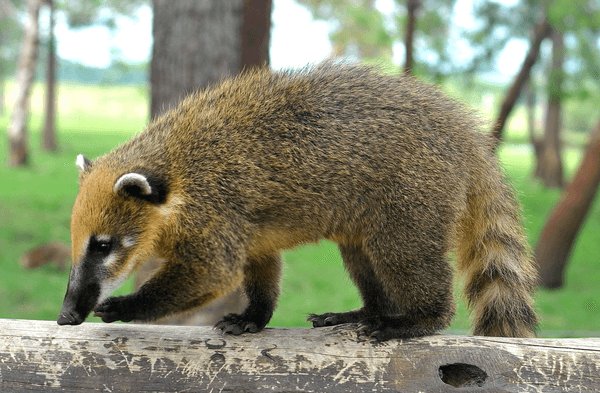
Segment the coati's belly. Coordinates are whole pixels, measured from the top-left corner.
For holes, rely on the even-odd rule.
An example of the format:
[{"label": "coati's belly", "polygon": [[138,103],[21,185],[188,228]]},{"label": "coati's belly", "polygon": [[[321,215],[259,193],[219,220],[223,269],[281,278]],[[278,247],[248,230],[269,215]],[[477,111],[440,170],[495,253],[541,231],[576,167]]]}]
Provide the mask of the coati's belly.
[{"label": "coati's belly", "polygon": [[323,236],[317,233],[313,233],[301,228],[292,228],[270,227],[268,228],[260,228],[253,233],[247,248],[247,253],[248,257],[258,257],[266,255],[272,255],[277,253],[282,250],[292,248],[300,244],[320,241]]}]

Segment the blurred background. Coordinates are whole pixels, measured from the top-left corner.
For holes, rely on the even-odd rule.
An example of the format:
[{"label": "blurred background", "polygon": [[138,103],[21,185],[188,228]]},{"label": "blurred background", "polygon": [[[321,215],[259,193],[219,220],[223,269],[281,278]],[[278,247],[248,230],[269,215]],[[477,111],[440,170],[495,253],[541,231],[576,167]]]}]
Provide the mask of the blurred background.
[{"label": "blurred background", "polygon": [[[272,69],[296,68],[332,57],[377,64],[387,73],[409,73],[436,86],[480,112],[488,131],[497,137],[499,158],[522,203],[525,224],[540,272],[540,286],[536,293],[541,336],[600,336],[600,206],[596,192],[600,181],[600,0],[195,0],[0,0],[0,157],[0,318],[56,319],[66,287],[70,262],[69,239],[70,210],[77,191],[76,153],[95,158],[140,132],[149,120],[170,107],[188,93],[246,69],[267,63]],[[286,251],[282,295],[270,326],[308,326],[307,313],[350,310],[360,306],[359,296],[344,269],[335,244],[323,242]],[[470,327],[458,276],[456,288],[458,311],[450,332],[467,333]],[[225,313],[225,307],[240,307],[237,293],[223,305],[214,306],[210,313]],[[136,283],[131,279],[120,292],[132,291]],[[174,323],[197,323],[200,319],[176,319]]]}]

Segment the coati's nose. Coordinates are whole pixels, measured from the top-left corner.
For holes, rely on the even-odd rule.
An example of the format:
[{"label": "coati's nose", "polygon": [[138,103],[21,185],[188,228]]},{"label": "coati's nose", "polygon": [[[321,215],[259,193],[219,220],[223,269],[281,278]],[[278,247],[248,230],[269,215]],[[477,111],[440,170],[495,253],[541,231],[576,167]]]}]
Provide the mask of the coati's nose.
[{"label": "coati's nose", "polygon": [[60,325],[79,325],[84,321],[96,303],[98,299],[100,291],[100,287],[97,283],[93,282],[86,284],[74,284],[70,281],[57,322]]},{"label": "coati's nose", "polygon": [[58,325],[78,325],[82,323],[84,319],[78,313],[71,311],[62,311],[59,316],[58,320],[57,321]]}]

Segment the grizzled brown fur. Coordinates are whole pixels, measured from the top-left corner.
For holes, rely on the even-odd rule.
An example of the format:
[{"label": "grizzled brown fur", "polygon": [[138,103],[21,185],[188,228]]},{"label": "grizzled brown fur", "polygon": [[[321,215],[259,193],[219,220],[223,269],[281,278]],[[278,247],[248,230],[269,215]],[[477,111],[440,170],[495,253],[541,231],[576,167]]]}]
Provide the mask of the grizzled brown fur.
[{"label": "grizzled brown fur", "polygon": [[[73,212],[73,263],[90,257],[85,242],[93,235],[110,234],[112,239],[135,238],[135,245],[126,249],[118,245],[102,279],[111,279],[156,256],[167,260],[162,269],[133,295],[105,299],[94,310],[106,321],[150,320],[197,307],[243,285],[250,302],[244,313],[226,316],[216,327],[233,334],[263,329],[271,317],[279,293],[280,250],[325,238],[337,241],[348,272],[360,291],[365,306],[355,311],[309,316],[314,327],[358,321],[359,332],[380,340],[431,334],[448,326],[453,315],[452,270],[446,255],[456,249],[459,270],[466,276],[466,295],[473,310],[474,332],[481,335],[533,336],[536,320],[530,295],[535,277],[521,225],[518,206],[499,169],[488,137],[479,132],[480,123],[470,112],[435,89],[407,76],[386,76],[368,67],[329,63],[295,72],[252,71],[187,97],[178,107],[151,122],[148,128],[127,143],[90,164],[81,175],[80,191]],[[156,194],[140,197],[144,183],[115,192],[112,187],[120,176],[128,173],[140,173]],[[90,298],[78,306],[81,317],[70,321],[79,324],[92,308]]]}]

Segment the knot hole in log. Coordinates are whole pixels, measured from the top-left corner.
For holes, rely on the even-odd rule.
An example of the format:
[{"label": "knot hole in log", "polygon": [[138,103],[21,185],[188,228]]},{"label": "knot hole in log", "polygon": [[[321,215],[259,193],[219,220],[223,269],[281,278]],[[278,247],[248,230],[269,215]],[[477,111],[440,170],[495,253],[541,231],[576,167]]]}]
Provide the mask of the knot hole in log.
[{"label": "knot hole in log", "polygon": [[476,366],[463,363],[454,363],[452,364],[442,365],[439,369],[439,375],[442,381],[445,383],[455,387],[473,387],[477,386],[480,387],[484,385],[488,375],[483,370]]}]

